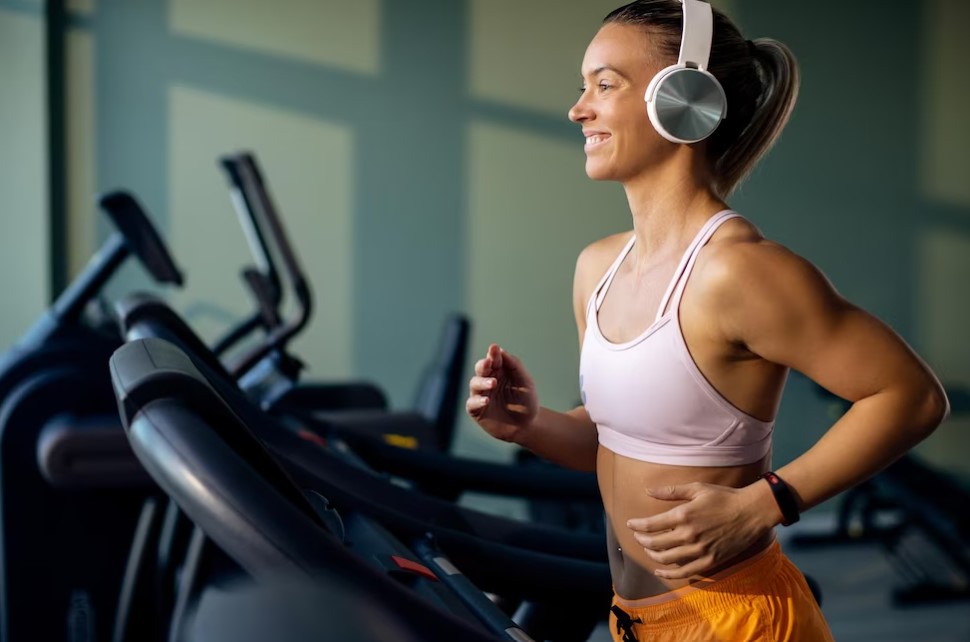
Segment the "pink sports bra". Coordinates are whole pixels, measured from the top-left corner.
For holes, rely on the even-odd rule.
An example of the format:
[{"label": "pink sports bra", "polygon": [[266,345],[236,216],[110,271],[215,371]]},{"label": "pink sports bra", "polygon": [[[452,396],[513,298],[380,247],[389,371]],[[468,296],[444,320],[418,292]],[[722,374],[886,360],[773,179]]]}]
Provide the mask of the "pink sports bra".
[{"label": "pink sports bra", "polygon": [[622,343],[612,343],[602,335],[598,323],[598,311],[620,265],[634,245],[635,236],[629,241],[595,289],[587,306],[586,319],[587,326],[581,355],[580,380],[583,401],[590,417],[597,424],[599,444],[618,454],[640,460],[662,464],[700,466],[735,466],[758,461],[770,452],[774,421],[766,422],[748,415],[731,404],[708,382],[691,357],[683,336],[678,313],[681,297],[700,250],[724,221],[740,216],[730,209],[715,215],[703,226],[687,249],[663,297],[654,323],[635,339]]}]

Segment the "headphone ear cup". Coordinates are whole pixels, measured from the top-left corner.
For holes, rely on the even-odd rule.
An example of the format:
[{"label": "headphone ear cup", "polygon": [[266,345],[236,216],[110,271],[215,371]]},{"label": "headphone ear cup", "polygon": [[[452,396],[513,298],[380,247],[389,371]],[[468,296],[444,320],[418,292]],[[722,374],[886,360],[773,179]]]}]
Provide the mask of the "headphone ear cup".
[{"label": "headphone ear cup", "polygon": [[645,96],[650,121],[661,136],[674,143],[693,143],[701,141],[711,135],[726,115],[727,101],[722,87],[715,77],[707,71],[676,65],[661,70],[651,81]]}]

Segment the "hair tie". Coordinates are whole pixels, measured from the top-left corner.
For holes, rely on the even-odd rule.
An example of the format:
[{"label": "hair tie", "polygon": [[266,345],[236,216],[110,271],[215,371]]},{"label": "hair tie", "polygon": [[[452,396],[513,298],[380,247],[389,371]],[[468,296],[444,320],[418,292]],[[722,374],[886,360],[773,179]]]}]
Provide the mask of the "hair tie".
[{"label": "hair tie", "polygon": [[758,47],[756,43],[750,40],[745,40],[746,44],[748,48],[749,54],[754,58],[757,54]]}]

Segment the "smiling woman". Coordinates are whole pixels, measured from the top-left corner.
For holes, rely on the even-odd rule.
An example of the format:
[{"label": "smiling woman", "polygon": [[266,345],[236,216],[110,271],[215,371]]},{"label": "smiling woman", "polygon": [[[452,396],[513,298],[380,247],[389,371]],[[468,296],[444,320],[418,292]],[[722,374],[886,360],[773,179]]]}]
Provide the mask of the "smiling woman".
[{"label": "smiling woman", "polygon": [[[549,459],[577,469],[596,470],[607,517],[609,551],[615,591],[610,627],[616,640],[826,640],[832,637],[803,576],[779,549],[773,530],[797,521],[800,513],[875,474],[928,435],[945,417],[949,406],[937,379],[918,356],[882,322],[842,298],[813,264],[768,239],[725,201],[774,143],[790,116],[798,91],[798,68],[789,49],[775,40],[746,41],[727,18],[700,0],[639,0],[610,13],[585,52],[581,93],[568,115],[584,132],[587,176],[624,185],[634,230],[595,241],[579,255],[574,276],[574,308],[581,350],[582,405],[562,414],[540,406],[535,383],[520,360],[493,343],[469,383],[468,413],[492,436],[524,446]],[[770,470],[774,422],[789,370],[796,369],[854,405],[811,449],[776,471]]]}]

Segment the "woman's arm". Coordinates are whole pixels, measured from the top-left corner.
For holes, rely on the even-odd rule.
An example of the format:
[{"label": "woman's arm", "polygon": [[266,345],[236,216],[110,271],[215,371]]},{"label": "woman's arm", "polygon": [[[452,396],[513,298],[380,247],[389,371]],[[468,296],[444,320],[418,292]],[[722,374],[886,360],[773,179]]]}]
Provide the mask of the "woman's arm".
[{"label": "woman's arm", "polygon": [[542,407],[529,428],[520,432],[518,438],[514,439],[517,444],[548,460],[571,469],[592,472],[596,470],[596,459],[598,440],[596,428],[582,405],[568,412],[557,412]]},{"label": "woman's arm", "polygon": [[827,431],[811,449],[776,472],[794,491],[804,511],[878,473],[930,434],[946,416],[949,407],[944,391],[932,371],[896,333],[876,318],[841,298],[813,265],[774,243],[746,244],[732,261],[741,274],[751,274],[745,288],[733,287],[734,304],[725,306],[724,329],[760,357],[798,370],[834,394],[853,402],[849,411]]},{"label": "woman's arm", "polygon": [[[598,442],[596,427],[582,405],[566,412],[559,412],[540,406],[534,383],[521,361],[493,344],[484,358],[475,364],[475,375],[470,382],[466,410],[487,432],[496,438],[518,444],[555,463],[581,471],[595,471]],[[609,254],[622,239],[621,234],[587,246],[577,259],[573,283],[573,308],[581,349],[586,326],[585,312],[586,302]]]},{"label": "woman's arm", "polygon": [[[852,402],[852,408],[808,451],[776,471],[795,493],[800,510],[806,510],[879,472],[931,433],[945,417],[949,407],[941,385],[925,363],[887,325],[841,298],[816,267],[775,243],[740,243],[713,253],[703,271],[704,291],[711,294],[705,307],[716,319],[725,339],[766,360],[798,370],[833,393]],[[705,484],[649,490],[654,497],[688,501],[658,516],[629,522],[648,553],[659,562],[679,564],[679,569],[660,573],[666,577],[679,579],[707,571],[744,550],[752,541],[783,519],[766,481],[761,480],[743,489],[731,489]]]}]

